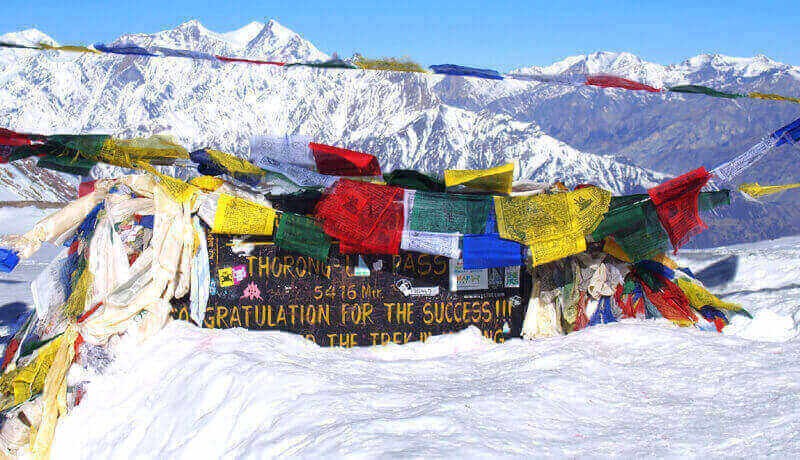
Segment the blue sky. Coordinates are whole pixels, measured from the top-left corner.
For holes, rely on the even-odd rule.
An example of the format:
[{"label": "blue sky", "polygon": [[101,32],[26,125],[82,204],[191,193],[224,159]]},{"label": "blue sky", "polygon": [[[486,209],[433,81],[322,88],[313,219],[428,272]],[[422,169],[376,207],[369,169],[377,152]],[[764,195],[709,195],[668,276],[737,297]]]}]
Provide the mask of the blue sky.
[{"label": "blue sky", "polygon": [[324,51],[347,55],[358,52],[368,56],[410,56],[422,64],[453,63],[493,68],[503,71],[529,65],[545,65],[567,56],[603,50],[632,52],[654,62],[671,63],[705,52],[742,56],[765,54],[780,61],[800,66],[800,15],[794,1],[695,1],[674,0],[670,2],[554,0],[547,1],[401,0],[386,2],[363,0],[346,2],[324,1],[275,2],[260,0],[140,0],[136,1],[0,0],[0,34],[35,27],[63,43],[85,44],[111,40],[124,33],[153,32],[173,27],[189,19],[198,19],[209,28],[220,32],[235,29],[255,20],[262,21],[273,18],[307,38]]}]

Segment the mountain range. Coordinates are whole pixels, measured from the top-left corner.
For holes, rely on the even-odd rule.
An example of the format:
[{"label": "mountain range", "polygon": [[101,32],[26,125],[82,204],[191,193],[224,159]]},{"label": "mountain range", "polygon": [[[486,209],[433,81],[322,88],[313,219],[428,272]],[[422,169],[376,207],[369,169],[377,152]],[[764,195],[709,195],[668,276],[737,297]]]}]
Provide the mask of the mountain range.
[{"label": "mountain range", "polygon": [[[321,142],[376,154],[385,170],[400,167],[436,172],[451,168],[482,168],[516,160],[519,177],[545,181],[561,180],[568,184],[594,183],[620,194],[641,191],[669,177],[703,165],[712,167],[742,152],[766,134],[800,115],[800,105],[743,99],[732,101],[693,95],[653,95],[619,90],[558,86],[518,81],[493,81],[429,75],[226,64],[174,58],[92,55],[0,49],[0,118],[5,128],[38,133],[106,133],[124,137],[171,134],[189,149],[211,147],[246,156],[249,136],[265,134],[305,134]],[[522,67],[514,73],[610,73],[657,86],[685,83],[702,84],[725,90],[800,94],[800,69],[762,57],[738,58],[703,54],[673,65],[654,64],[628,53],[601,52],[570,57],[546,67]],[[323,60],[331,57],[296,33],[274,21],[253,23],[230,33],[212,32],[195,20],[169,30],[151,34],[126,34],[114,42],[172,47],[242,57],[294,61]],[[788,193],[759,205],[736,199],[734,205],[707,218],[715,228],[696,240],[703,245],[762,239],[800,232],[800,193]],[[57,201],[73,198],[76,179],[25,164],[3,166],[0,172],[0,199]],[[748,172],[747,180],[776,183],[799,180],[798,151],[785,146]],[[58,44],[54,39],[34,29],[0,36],[3,41]]]}]

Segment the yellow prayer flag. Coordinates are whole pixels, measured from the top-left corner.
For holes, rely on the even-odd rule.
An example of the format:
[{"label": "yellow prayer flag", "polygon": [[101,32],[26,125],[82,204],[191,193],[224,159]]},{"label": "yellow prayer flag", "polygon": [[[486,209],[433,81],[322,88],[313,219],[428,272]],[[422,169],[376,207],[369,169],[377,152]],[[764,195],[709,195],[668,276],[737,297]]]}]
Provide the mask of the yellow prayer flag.
[{"label": "yellow prayer flag", "polygon": [[584,234],[566,234],[562,237],[549,240],[545,240],[529,246],[531,254],[531,265],[536,266],[562,259],[570,255],[577,254],[586,251],[586,240]]},{"label": "yellow prayer flag", "polygon": [[754,92],[750,92],[752,93],[748,93],[748,97],[751,98],[766,100],[785,101],[800,103],[800,98],[784,96],[776,94],[764,93]]},{"label": "yellow prayer flag", "polygon": [[502,238],[513,240],[530,246],[533,257],[533,266],[585,251],[586,247],[585,236],[596,228],[609,208],[611,196],[610,192],[594,187],[588,187],[570,192],[513,197],[494,197],[499,232]]},{"label": "yellow prayer flag", "polygon": [[43,346],[38,351],[34,360],[19,370],[13,378],[11,385],[13,389],[14,397],[14,404],[20,404],[28,400],[42,391],[45,381],[48,372],[55,359],[61,343],[64,339],[64,335],[62,334]]},{"label": "yellow prayer flag", "polygon": [[213,176],[204,175],[193,178],[189,182],[190,184],[195,186],[206,192],[211,192],[216,190],[224,184],[223,180],[217,177]]},{"label": "yellow prayer flag", "polygon": [[232,173],[237,173],[261,175],[265,174],[264,170],[254,165],[248,161],[230,154],[215,150],[209,149],[204,149],[210,158]]},{"label": "yellow prayer flag", "polygon": [[702,286],[686,278],[679,278],[675,281],[678,286],[684,293],[688,299],[692,307],[698,310],[707,305],[715,308],[733,311],[744,311],[741,305],[723,301],[711,293]]},{"label": "yellow prayer flag", "polygon": [[30,435],[30,445],[34,460],[50,458],[50,448],[54,437],[56,425],[59,417],[67,413],[67,373],[73,361],[75,354],[75,345],[78,335],[77,328],[73,323],[67,329],[62,336],[51,365],[47,373],[42,390],[43,411],[39,425],[32,427]]},{"label": "yellow prayer flag", "polygon": [[794,188],[800,188],[800,183],[780,185],[763,186],[757,183],[744,183],[739,186],[738,190],[753,198],[757,198],[777,193]]},{"label": "yellow prayer flag", "polygon": [[444,174],[446,188],[458,185],[463,185],[482,190],[497,192],[507,194],[511,192],[513,179],[514,167],[514,163],[508,163],[504,165],[484,170],[446,170]]},{"label": "yellow prayer flag", "polygon": [[604,240],[603,252],[604,252],[622,261],[631,263],[630,257],[628,256],[622,248],[613,238],[609,237]]},{"label": "yellow prayer flag", "polygon": [[219,198],[212,228],[212,233],[228,234],[272,235],[276,216],[276,211],[272,208],[230,195],[222,194]]},{"label": "yellow prayer flag", "polygon": [[142,169],[154,175],[159,185],[164,192],[168,194],[173,201],[183,204],[192,199],[196,193],[199,193],[199,189],[193,185],[182,180],[160,173],[151,165],[143,161],[137,161],[134,166]]},{"label": "yellow prayer flag", "polygon": [[54,46],[44,43],[39,43],[38,47],[44,50],[64,51],[69,52],[91,53],[96,54],[101,54],[100,52],[94,49],[82,46],[67,45],[65,46]]},{"label": "yellow prayer flag", "polygon": [[123,167],[134,168],[137,161],[144,161],[155,164],[168,163],[176,159],[189,159],[189,154],[187,150],[175,142],[170,136],[155,135],[148,138],[120,139],[110,138],[106,140],[97,156],[84,154],[89,159]]}]

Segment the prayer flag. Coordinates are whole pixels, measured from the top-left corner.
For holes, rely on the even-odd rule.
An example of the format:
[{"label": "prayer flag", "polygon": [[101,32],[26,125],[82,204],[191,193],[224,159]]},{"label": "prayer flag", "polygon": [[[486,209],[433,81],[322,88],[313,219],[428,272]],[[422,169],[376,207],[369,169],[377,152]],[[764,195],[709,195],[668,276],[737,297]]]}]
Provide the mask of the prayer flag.
[{"label": "prayer flag", "polygon": [[399,169],[383,175],[384,181],[389,185],[397,186],[409,189],[433,192],[445,192],[445,185],[441,181],[430,176],[413,170]]},{"label": "prayer flag", "polygon": [[524,265],[524,246],[514,241],[501,239],[498,234],[486,234],[484,235],[465,235],[463,238],[463,252],[462,256],[464,269],[478,269],[493,268]]},{"label": "prayer flag", "polygon": [[442,65],[434,65],[430,66],[431,70],[438,74],[473,77],[498,80],[502,80],[503,76],[498,72],[494,70],[474,68],[451,64],[444,64]]},{"label": "prayer flag", "polygon": [[325,233],[345,244],[345,248],[363,247],[372,251],[387,251],[383,253],[397,253],[400,245],[403,223],[403,189],[349,180],[341,179],[335,185],[329,194],[320,200],[316,208],[316,216],[322,223]]},{"label": "prayer flag", "polygon": [[706,184],[712,175],[702,167],[675,178],[648,190],[649,195],[655,207],[660,221],[669,236],[675,252],[693,237],[708,227],[699,217],[698,199],[700,191]]},{"label": "prayer flag", "polygon": [[491,208],[491,196],[427,192],[417,191],[414,195],[413,203],[408,211],[408,230],[437,233],[460,234],[480,234],[484,232],[488,213]]},{"label": "prayer flag", "polygon": [[661,315],[665,318],[680,326],[690,326],[697,322],[698,318],[692,310],[690,306],[689,300],[683,292],[676,284],[659,274],[653,272],[652,276],[658,286],[652,286],[646,282],[640,282],[646,297],[658,310]]},{"label": "prayer flag", "polygon": [[104,53],[108,53],[125,55],[148,56],[152,57],[157,55],[137,45],[133,44],[106,45],[101,43],[93,45],[96,50]]},{"label": "prayer flag", "polygon": [[268,65],[283,66],[287,63],[276,61],[270,61],[256,60],[243,58],[231,57],[227,57],[219,55],[214,55],[215,58],[223,62],[236,63],[245,63],[261,65]]},{"label": "prayer flag", "polygon": [[738,98],[747,97],[747,94],[730,93],[719,91],[708,87],[697,85],[678,85],[667,89],[671,92],[686,93],[701,94],[714,97],[734,99]]},{"label": "prayer flag", "polygon": [[330,251],[331,241],[329,237],[324,233],[322,228],[314,219],[296,214],[290,213],[284,213],[280,218],[275,235],[275,243],[278,247],[314,258],[318,260],[326,260]]},{"label": "prayer flag", "polygon": [[800,98],[796,97],[792,97],[775,94],[755,92],[750,92],[747,96],[751,98],[765,100],[781,101],[785,101],[797,103],[800,103]]},{"label": "prayer flag", "polygon": [[602,220],[604,214],[608,211],[611,198],[610,192],[594,187],[588,187],[573,191],[561,193],[514,197],[493,197],[500,237],[529,245],[532,255],[534,266],[584,251],[586,247],[585,236],[593,231]]},{"label": "prayer flag", "polygon": [[586,85],[607,88],[617,88],[629,90],[641,90],[654,93],[662,92],[662,90],[639,82],[611,75],[588,75],[586,78]]},{"label": "prayer flag", "polygon": [[511,193],[514,170],[514,163],[507,163],[507,164],[484,170],[446,170],[444,174],[445,184],[448,187],[462,185],[477,189],[507,194]]},{"label": "prayer flag", "polygon": [[40,43],[39,46],[41,49],[48,50],[58,51],[75,52],[86,53],[101,54],[98,50],[82,46],[67,45],[65,46],[54,46],[44,43]]},{"label": "prayer flag", "polygon": [[29,135],[12,131],[7,129],[0,128],[0,145],[13,147],[20,146],[25,146],[32,145],[37,142]]},{"label": "prayer flag", "polygon": [[780,185],[763,186],[757,183],[744,183],[739,186],[738,190],[747,195],[755,199],[761,197],[781,192],[789,189],[800,188],[800,183]]},{"label": "prayer flag", "polygon": [[243,235],[264,235],[268,236],[273,234],[276,213],[274,209],[251,201],[225,194],[221,194],[218,199],[212,227],[212,233]]},{"label": "prayer flag", "polygon": [[677,286],[681,289],[688,299],[691,306],[699,311],[706,306],[710,306],[719,309],[738,312],[752,318],[752,316],[738,304],[730,302],[726,302],[709,292],[705,287],[697,283],[686,278],[681,277],[676,280]]},{"label": "prayer flag", "polygon": [[377,158],[371,155],[355,151],[311,142],[309,145],[315,160],[318,172],[325,175],[344,176],[380,176],[381,172]]}]

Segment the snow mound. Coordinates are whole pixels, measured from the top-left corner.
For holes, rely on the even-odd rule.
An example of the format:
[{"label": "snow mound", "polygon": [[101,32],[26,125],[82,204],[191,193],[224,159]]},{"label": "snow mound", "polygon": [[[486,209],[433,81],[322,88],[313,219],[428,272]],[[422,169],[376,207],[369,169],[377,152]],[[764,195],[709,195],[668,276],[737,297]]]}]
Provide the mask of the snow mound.
[{"label": "snow mound", "polygon": [[796,405],[800,351],[797,342],[774,344],[673,327],[665,321],[627,321],[557,338],[531,342],[516,340],[503,344],[491,344],[473,329],[427,343],[367,349],[323,349],[290,334],[205,330],[175,322],[143,347],[123,351],[107,373],[89,385],[86,400],[58,425],[53,458],[128,458],[131,454],[144,458],[238,458],[361,456],[444,457],[505,455],[734,456],[800,453],[796,432],[800,426],[800,405]]}]

